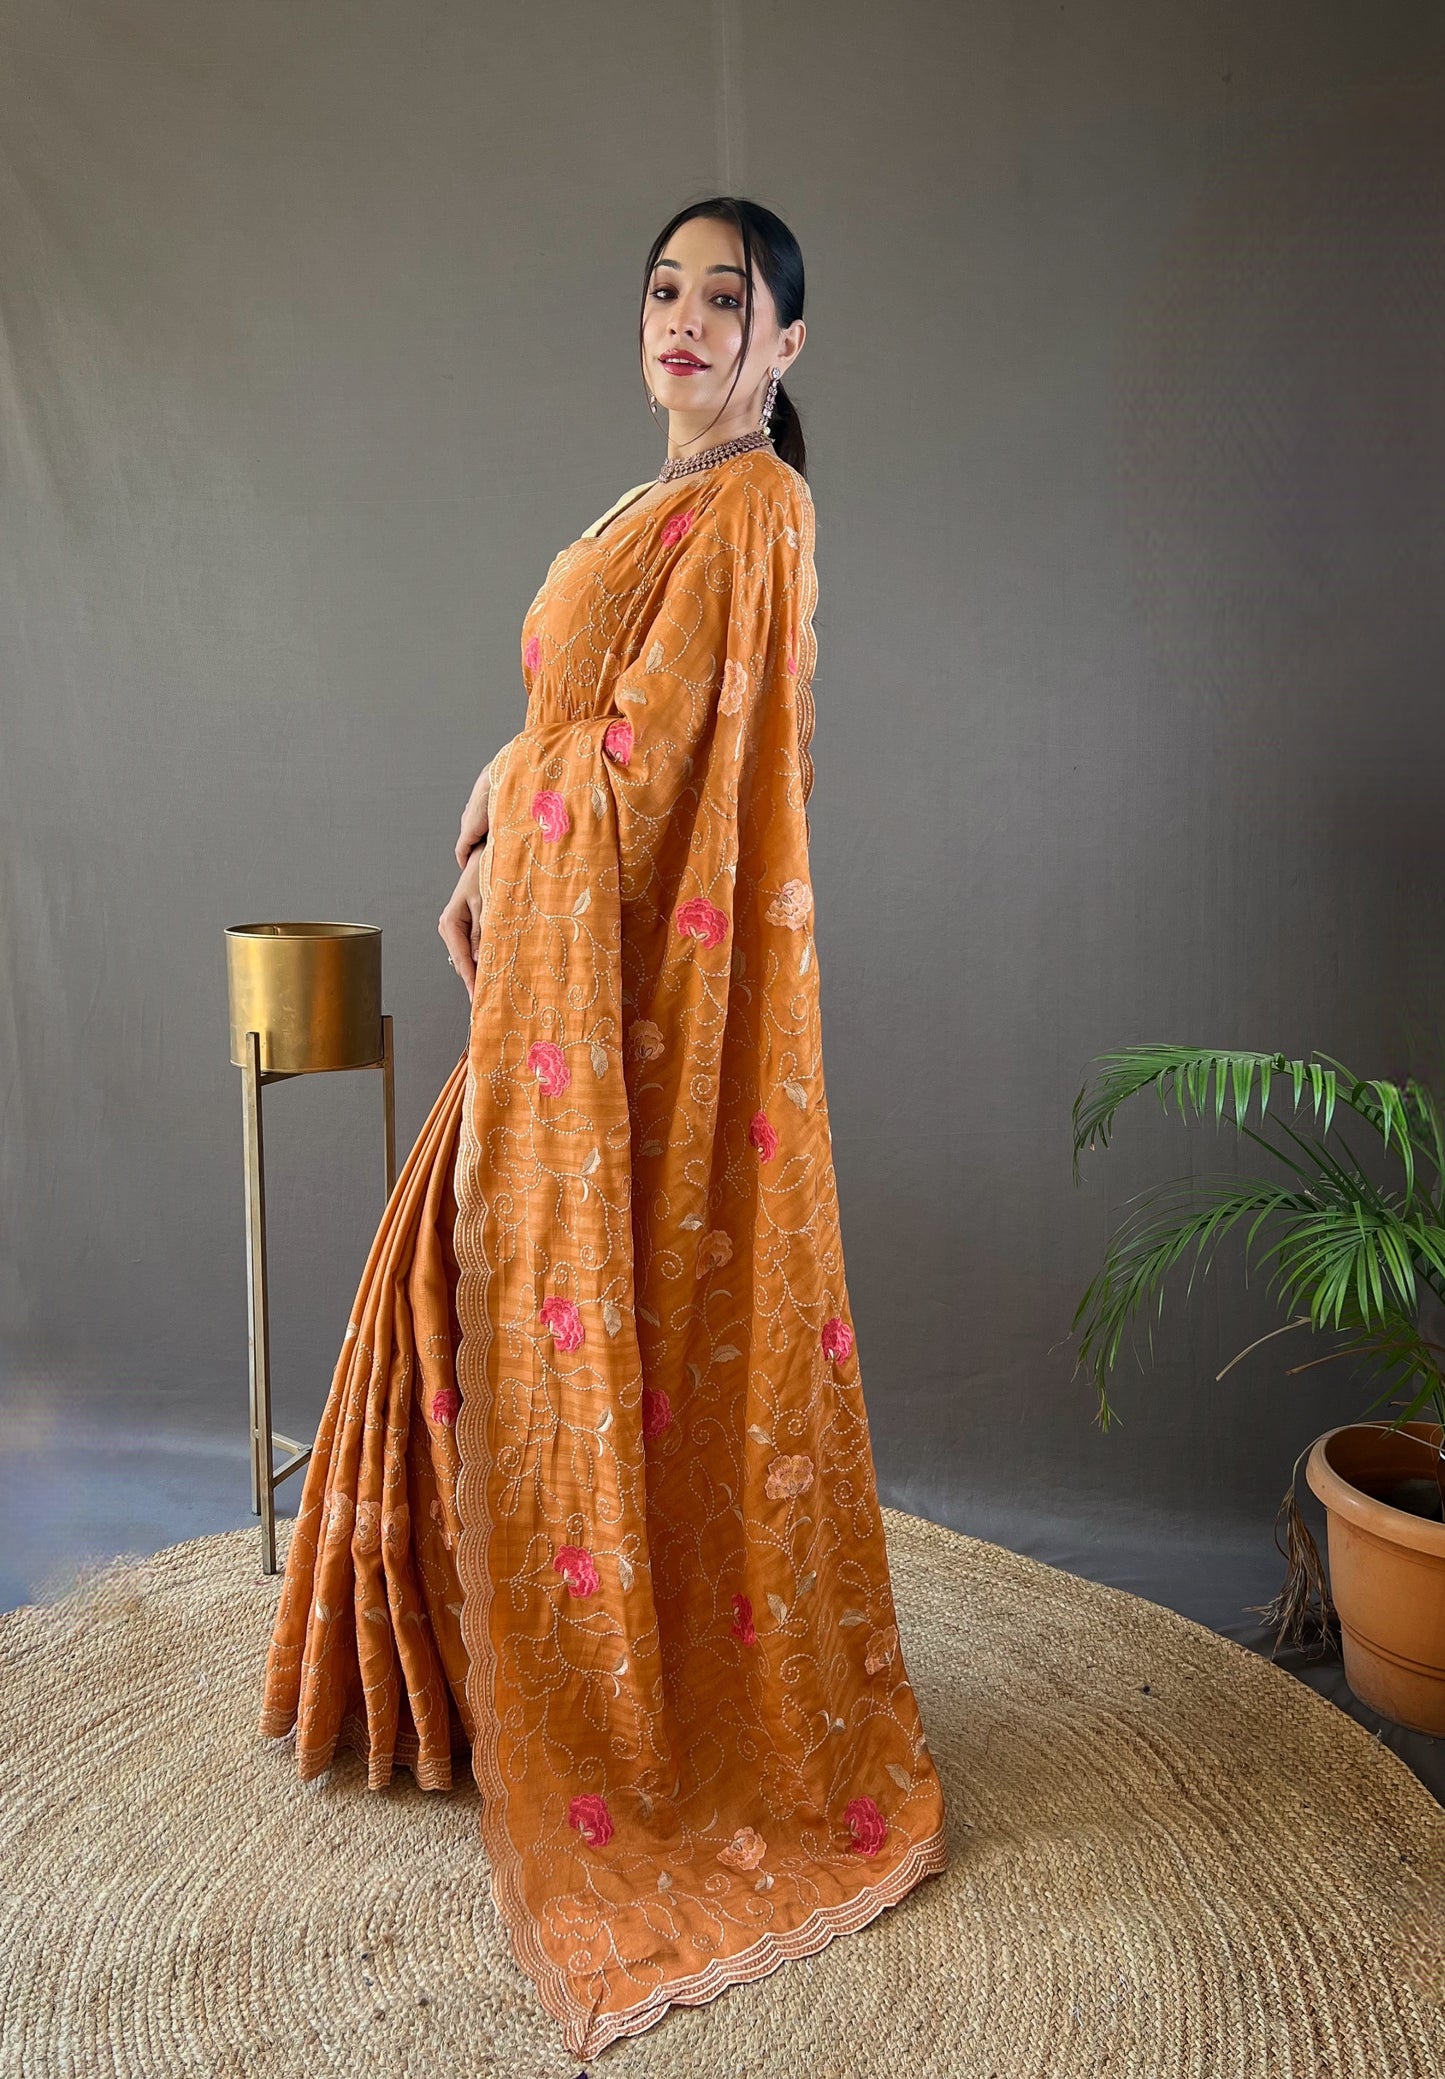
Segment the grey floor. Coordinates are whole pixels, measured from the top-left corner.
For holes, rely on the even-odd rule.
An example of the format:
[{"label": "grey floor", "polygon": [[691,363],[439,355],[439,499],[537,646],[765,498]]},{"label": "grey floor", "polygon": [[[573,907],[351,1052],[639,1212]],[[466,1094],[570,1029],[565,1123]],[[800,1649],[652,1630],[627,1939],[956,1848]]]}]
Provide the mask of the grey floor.
[{"label": "grey floor", "polygon": [[[0,1557],[0,1608],[62,1594],[85,1566],[122,1554],[147,1554],[183,1540],[258,1522],[250,1512],[245,1440],[186,1434],[142,1435],[138,1425],[92,1420],[68,1423],[60,1435],[51,1424],[0,1423],[0,1472],[8,1532]],[[1271,1642],[1247,1606],[1265,1603],[1278,1587],[1283,1565],[1273,1543],[1272,1525],[1171,1525],[1167,1535],[1040,1516],[983,1498],[958,1508],[951,1527],[1164,1605],[1266,1656]],[[1437,1799],[1445,1804],[1445,1743],[1403,1729],[1369,1710],[1350,1695],[1338,1659],[1284,1651],[1276,1662],[1359,1721],[1408,1765]],[[1323,1514],[1302,1491],[1307,1519],[1323,1550]],[[299,1472],[280,1494],[282,1513],[296,1509]],[[911,1504],[884,1491],[883,1500],[906,1508]]]}]

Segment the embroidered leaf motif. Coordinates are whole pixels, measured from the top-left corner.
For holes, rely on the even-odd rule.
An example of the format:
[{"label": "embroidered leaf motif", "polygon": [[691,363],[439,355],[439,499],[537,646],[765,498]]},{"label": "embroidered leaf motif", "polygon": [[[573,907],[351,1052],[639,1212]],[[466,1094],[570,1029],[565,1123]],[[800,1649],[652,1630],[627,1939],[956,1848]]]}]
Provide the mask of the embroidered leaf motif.
[{"label": "embroidered leaf motif", "polygon": [[801,1577],[798,1582],[796,1592],[797,1597],[800,1598],[812,1591],[816,1584],[817,1576],[815,1572],[809,1572]]},{"label": "embroidered leaf motif", "polygon": [[812,942],[810,938],[804,945],[799,964],[799,973],[805,973],[810,969],[812,953]]},{"label": "embroidered leaf motif", "polygon": [[590,890],[584,889],[573,906],[572,916],[580,916],[590,907],[591,897]]},{"label": "embroidered leaf motif", "polygon": [[617,1567],[620,1584],[625,1589],[631,1589],[635,1576],[632,1561],[624,1554],[619,1554],[617,1560]]},{"label": "embroidered leaf motif", "polygon": [[622,1322],[621,1312],[615,1302],[609,1299],[603,1302],[602,1312],[604,1327],[609,1337],[614,1337],[619,1333]]},{"label": "embroidered leaf motif", "polygon": [[459,1617],[461,1615],[463,1606],[461,1603],[448,1603],[446,1606],[448,1610]]},{"label": "embroidered leaf motif", "polygon": [[387,1611],[378,1605],[365,1605],[364,1613],[368,1620],[380,1624],[385,1624],[389,1621]]},{"label": "embroidered leaf motif", "polygon": [[764,1872],[755,1882],[754,1890],[760,1892],[772,1889],[774,1881],[772,1874]]},{"label": "embroidered leaf motif", "polygon": [[846,1730],[845,1722],[843,1718],[835,1716],[831,1730],[836,1733],[840,1733]]},{"label": "embroidered leaf motif", "polygon": [[318,1600],[315,1605],[318,1615],[325,1621],[329,1621],[331,1614],[329,1607],[323,1602]]},{"label": "embroidered leaf motif", "polygon": [[703,1224],[702,1218],[696,1214],[686,1216],[681,1220],[680,1225],[683,1229],[690,1230],[701,1228]]},{"label": "embroidered leaf motif", "polygon": [[656,1140],[648,1140],[642,1144],[639,1152],[644,1156],[659,1156],[663,1151],[663,1144]]},{"label": "embroidered leaf motif", "polygon": [[769,1593],[767,1601],[777,1621],[781,1623],[786,1621],[788,1614],[788,1605],[777,1593]]},{"label": "embroidered leaf motif", "polygon": [[770,1446],[772,1441],[770,1435],[758,1425],[749,1425],[748,1435],[759,1444],[765,1446]]},{"label": "embroidered leaf motif", "polygon": [[694,1387],[700,1388],[703,1383],[703,1374],[701,1366],[695,1361],[689,1361],[687,1368],[692,1378]]},{"label": "embroidered leaf motif", "polygon": [[615,1675],[620,1676],[627,1671],[629,1664],[629,1656],[624,1654],[617,1663],[613,1671]]},{"label": "embroidered leaf motif", "polygon": [[907,1791],[911,1786],[912,1778],[908,1770],[898,1763],[889,1763],[888,1768],[888,1773],[900,1787]]},{"label": "embroidered leaf motif", "polygon": [[669,1872],[663,1871],[658,1876],[657,1885],[658,1891],[666,1892],[672,1888],[673,1880]]},{"label": "embroidered leaf motif", "polygon": [[603,1434],[610,1428],[613,1418],[612,1409],[607,1409],[596,1425],[598,1434]]},{"label": "embroidered leaf motif", "polygon": [[734,978],[741,978],[746,970],[746,955],[740,946],[734,949],[731,972]]},{"label": "embroidered leaf motif", "polygon": [[639,1303],[635,1310],[654,1327],[660,1325],[659,1318],[656,1313]]},{"label": "embroidered leaf motif", "polygon": [[664,656],[663,646],[660,640],[655,640],[648,653],[645,664],[645,669],[649,672],[655,672],[662,668]]},{"label": "embroidered leaf motif", "polygon": [[591,793],[594,812],[600,817],[606,813],[607,799],[605,791],[600,784],[594,782],[591,789]]},{"label": "embroidered leaf motif", "polygon": [[840,1627],[853,1626],[865,1623],[867,1620],[864,1612],[854,1609],[849,1609],[843,1613],[839,1620]]},{"label": "embroidered leaf motif", "polygon": [[807,1104],[807,1095],[804,1086],[795,1079],[790,1079],[783,1084],[784,1092],[800,1110],[806,1110]]},{"label": "embroidered leaf motif", "polygon": [[584,1177],[590,1175],[598,1166],[601,1160],[600,1149],[594,1147],[583,1162],[581,1173]]},{"label": "embroidered leaf motif", "polygon": [[730,1361],[739,1357],[742,1353],[735,1345],[725,1344],[718,1347],[714,1353],[715,1361]]},{"label": "embroidered leaf motif", "polygon": [[600,1079],[604,1077],[607,1071],[608,1061],[608,1056],[606,1048],[598,1042],[592,1042],[590,1049],[590,1058],[595,1075]]},{"label": "embroidered leaf motif", "polygon": [[616,695],[617,700],[621,703],[629,703],[641,705],[647,705],[647,696],[642,691],[628,687],[619,689]]}]

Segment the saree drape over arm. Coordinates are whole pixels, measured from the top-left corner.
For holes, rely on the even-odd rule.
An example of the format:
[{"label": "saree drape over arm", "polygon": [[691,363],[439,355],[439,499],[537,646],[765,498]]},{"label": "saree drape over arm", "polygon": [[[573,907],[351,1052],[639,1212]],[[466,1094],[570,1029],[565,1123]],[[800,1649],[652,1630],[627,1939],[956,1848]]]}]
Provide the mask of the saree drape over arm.
[{"label": "saree drape over arm", "polygon": [[813,510],[804,479],[762,450],[733,459],[609,519],[557,556],[522,628],[527,724],[494,758],[479,964],[467,1051],[433,1109],[377,1237],[307,1479],[268,1667],[263,1732],[297,1731],[298,1767],[314,1774],[347,1738],[383,1783],[396,1757],[439,1786],[469,1740],[495,1897],[519,1959],[580,2056],[860,1926],[945,1862],[943,1800],[899,1647],[844,1268],[823,1072],[806,809],[811,781]]}]

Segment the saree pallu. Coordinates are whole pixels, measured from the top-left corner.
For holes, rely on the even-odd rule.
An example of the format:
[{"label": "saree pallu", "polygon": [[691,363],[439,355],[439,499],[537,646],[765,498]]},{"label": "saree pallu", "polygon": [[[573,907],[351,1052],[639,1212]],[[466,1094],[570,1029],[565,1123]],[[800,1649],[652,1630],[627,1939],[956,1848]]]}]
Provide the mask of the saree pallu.
[{"label": "saree pallu", "polygon": [[823,1068],[807,825],[814,656],[813,502],[800,475],[761,449],[673,482],[634,512],[641,485],[555,558],[521,629],[527,722],[494,758],[470,1036],[399,1178],[370,1254],[306,1476],[266,1668],[261,1733],[294,1736],[303,1779],[353,1746],[379,1789],[400,1760],[425,1788],[449,1787],[455,1758],[470,1752],[492,1889],[518,1959],[579,2057],[861,1926],[946,1862],[943,1798],[900,1649],[844,1267]]}]

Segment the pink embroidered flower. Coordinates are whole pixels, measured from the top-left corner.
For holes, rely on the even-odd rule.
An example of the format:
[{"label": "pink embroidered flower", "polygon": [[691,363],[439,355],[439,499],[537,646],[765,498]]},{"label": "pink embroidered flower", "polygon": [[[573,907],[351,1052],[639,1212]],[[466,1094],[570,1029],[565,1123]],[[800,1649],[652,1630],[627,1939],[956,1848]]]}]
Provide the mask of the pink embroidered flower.
[{"label": "pink embroidered flower", "polygon": [[669,1396],[665,1389],[644,1387],[642,1393],[642,1431],[645,1438],[652,1439],[659,1435],[669,1427],[674,1417]]},{"label": "pink embroidered flower", "polygon": [[671,547],[689,531],[694,518],[694,509],[688,509],[687,511],[673,514],[662,527],[660,538],[664,547]]},{"label": "pink embroidered flower", "polygon": [[526,643],[524,651],[524,662],[526,669],[530,672],[535,672],[540,661],[541,649],[540,638],[534,633]]},{"label": "pink embroidered flower", "polygon": [[649,1060],[659,1057],[664,1050],[664,1040],[660,1029],[655,1022],[644,1018],[634,1021],[629,1030],[628,1039],[635,1057],[639,1060]]},{"label": "pink embroidered flower", "polygon": [[604,733],[603,746],[607,754],[618,764],[625,766],[630,762],[634,743],[633,724],[624,717],[610,723]]},{"label": "pink embroidered flower", "polygon": [[822,1349],[830,1362],[841,1362],[846,1360],[853,1349],[854,1339],[852,1329],[842,1317],[834,1316],[825,1321],[822,1327],[820,1340]]},{"label": "pink embroidered flower", "polygon": [[739,660],[729,658],[724,666],[718,703],[719,712],[729,715],[736,713],[741,709],[748,686],[748,672]]},{"label": "pink embroidered flower", "polygon": [[769,1497],[777,1499],[793,1498],[807,1491],[812,1484],[814,1476],[813,1462],[807,1454],[777,1457],[772,1463],[765,1482],[765,1491]]},{"label": "pink embroidered flower", "polygon": [[598,1847],[605,1845],[611,1838],[614,1830],[606,1800],[601,1794],[587,1793],[573,1797],[568,1806],[568,1822],[591,1846]]},{"label": "pink embroidered flower", "polygon": [[874,1801],[868,1796],[859,1796],[851,1801],[845,1810],[844,1819],[852,1834],[854,1851],[864,1856],[874,1856],[882,1848],[888,1832],[887,1822]]},{"label": "pink embroidered flower", "polygon": [[431,1404],[431,1418],[436,1423],[449,1426],[455,1423],[460,1407],[460,1395],[454,1387],[443,1387],[433,1396]]},{"label": "pink embroidered flower", "polygon": [[698,896],[684,901],[675,912],[676,928],[680,935],[690,935],[709,946],[719,943],[728,932],[728,916],[704,897]]},{"label": "pink embroidered flower", "polygon": [[732,1258],[733,1250],[729,1235],[724,1230],[712,1229],[705,1235],[699,1245],[696,1260],[696,1272],[698,1276],[704,1275],[709,1269],[726,1264]]},{"label": "pink embroidered flower", "polygon": [[540,826],[544,837],[550,841],[560,839],[571,827],[571,818],[564,798],[560,793],[550,790],[541,790],[533,796],[530,813]]},{"label": "pink embroidered flower", "polygon": [[560,1295],[550,1295],[543,1301],[538,1317],[543,1326],[550,1330],[556,1347],[565,1351],[574,1351],[582,1345],[585,1339],[585,1331],[579,1309],[575,1302]]},{"label": "pink embroidered flower", "polygon": [[751,1646],[757,1643],[753,1619],[753,1607],[750,1599],[747,1595],[739,1593],[732,1597],[733,1616],[730,1632],[744,1644]]},{"label": "pink embroidered flower", "polygon": [[869,1674],[878,1673],[891,1664],[896,1655],[898,1644],[898,1633],[896,1625],[889,1625],[871,1635],[868,1641],[864,1665]]},{"label": "pink embroidered flower", "polygon": [[526,1066],[535,1074],[544,1095],[556,1096],[570,1084],[571,1074],[562,1048],[551,1041],[537,1041],[532,1044],[526,1057]]},{"label": "pink embroidered flower", "polygon": [[758,1150],[762,1161],[770,1160],[776,1152],[779,1136],[762,1110],[754,1114],[749,1127],[749,1139]]},{"label": "pink embroidered flower", "polygon": [[717,1851],[717,1860],[738,1871],[749,1871],[761,1862],[767,1851],[767,1842],[751,1827],[743,1827],[736,1832],[727,1846]]},{"label": "pink embroidered flower", "polygon": [[791,929],[802,928],[812,910],[813,898],[808,883],[800,878],[791,878],[783,883],[769,905],[765,914],[769,921],[781,924]]},{"label": "pink embroidered flower", "polygon": [[553,1562],[554,1568],[563,1578],[573,1596],[585,1597],[595,1593],[599,1586],[599,1575],[592,1555],[583,1548],[575,1546],[565,1546],[558,1549]]}]

